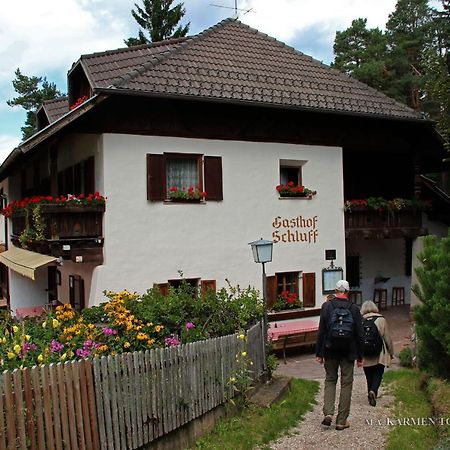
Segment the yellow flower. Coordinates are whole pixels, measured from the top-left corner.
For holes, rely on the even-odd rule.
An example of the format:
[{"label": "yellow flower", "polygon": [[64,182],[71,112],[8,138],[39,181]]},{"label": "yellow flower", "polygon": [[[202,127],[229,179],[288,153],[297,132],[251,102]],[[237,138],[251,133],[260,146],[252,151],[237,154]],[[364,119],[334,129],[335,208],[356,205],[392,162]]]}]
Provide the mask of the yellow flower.
[{"label": "yellow flower", "polygon": [[94,324],[90,324],[89,323],[88,328],[92,330],[93,329],[95,329],[95,325]]},{"label": "yellow flower", "polygon": [[28,340],[30,340],[31,336],[29,335],[25,335],[25,339]]},{"label": "yellow flower", "polygon": [[157,332],[161,331],[164,327],[162,325],[158,325],[156,326],[155,327],[155,331]]},{"label": "yellow flower", "polygon": [[54,328],[58,328],[60,324],[58,320],[57,319],[53,319],[52,322],[53,329]]},{"label": "yellow flower", "polygon": [[137,339],[140,340],[144,340],[148,339],[148,337],[145,333],[141,333],[141,332],[137,334]]},{"label": "yellow flower", "polygon": [[239,336],[238,334],[238,339],[245,340],[245,335],[244,334],[240,334]]},{"label": "yellow flower", "polygon": [[62,360],[60,361],[65,361],[67,357],[67,354],[65,353],[63,353],[60,358]]},{"label": "yellow flower", "polygon": [[15,334],[16,333],[19,331],[19,327],[18,326],[14,326],[12,327]]},{"label": "yellow flower", "polygon": [[41,363],[42,363],[42,362],[44,358],[42,354],[40,354],[37,358],[38,362]]},{"label": "yellow flower", "polygon": [[147,345],[150,346],[152,346],[154,344],[155,340],[154,339],[150,339],[147,341]]},{"label": "yellow flower", "polygon": [[45,320],[42,324],[42,327],[45,328],[46,328],[47,323]]},{"label": "yellow flower", "polygon": [[235,377],[232,377],[228,380],[231,382],[235,382],[236,381]]},{"label": "yellow flower", "polygon": [[18,354],[19,354],[21,350],[21,346],[17,344],[13,347],[15,353]]},{"label": "yellow flower", "polygon": [[15,358],[16,354],[15,356],[15,353],[11,352],[8,352],[7,355],[9,359],[11,359]]},{"label": "yellow flower", "polygon": [[130,347],[130,343],[128,342],[126,342],[123,344],[124,348],[129,348]]}]

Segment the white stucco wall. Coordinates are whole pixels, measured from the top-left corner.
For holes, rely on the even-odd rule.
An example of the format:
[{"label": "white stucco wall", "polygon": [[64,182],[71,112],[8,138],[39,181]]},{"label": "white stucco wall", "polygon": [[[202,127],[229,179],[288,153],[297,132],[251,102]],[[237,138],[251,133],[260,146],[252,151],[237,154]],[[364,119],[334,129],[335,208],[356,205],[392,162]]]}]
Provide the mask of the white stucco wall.
[{"label": "white stucco wall", "polygon": [[[363,301],[369,300],[373,300],[373,289],[378,288],[387,289],[388,293],[388,304],[391,304],[392,287],[396,286],[405,288],[405,303],[409,303],[410,299],[411,277],[405,275],[405,243],[403,239],[356,240],[347,240],[347,253],[360,254],[360,265],[361,283],[358,289],[362,291]],[[387,282],[374,284],[374,279],[379,276],[386,278],[390,278]]]},{"label": "white stucco wall", "polygon": [[17,308],[37,306],[48,304],[48,294],[47,290],[48,284],[47,267],[41,267],[35,271],[35,279],[34,281],[17,273],[10,269],[9,272],[9,285],[11,302],[10,307],[11,311],[15,314]]},{"label": "white stucco wall", "polygon": [[[281,242],[274,245],[273,262],[266,265],[267,274],[296,270],[316,273],[316,305],[320,306],[322,300],[321,269],[329,265],[324,259],[324,249],[337,249],[336,265],[345,267],[345,251],[343,201],[342,154],[341,148],[271,143],[261,143],[103,134],[103,161],[104,185],[101,190],[108,198],[104,220],[105,264],[94,269],[90,305],[103,301],[103,289],[126,289],[143,292],[156,283],[179,278],[178,269],[188,278],[216,279],[218,287],[224,286],[226,277],[233,284],[261,286],[261,267],[253,262],[249,242],[261,238],[270,239],[274,230],[273,223],[276,218],[293,219],[301,216],[305,219],[317,219],[317,239],[315,243]],[[222,157],[224,201],[208,201],[204,204],[179,204],[147,201],[146,172],[146,153],[183,152]],[[280,200],[275,188],[279,183],[279,159],[307,160],[303,170],[303,185],[318,191],[314,200]],[[296,230],[309,232],[311,228]]]}]

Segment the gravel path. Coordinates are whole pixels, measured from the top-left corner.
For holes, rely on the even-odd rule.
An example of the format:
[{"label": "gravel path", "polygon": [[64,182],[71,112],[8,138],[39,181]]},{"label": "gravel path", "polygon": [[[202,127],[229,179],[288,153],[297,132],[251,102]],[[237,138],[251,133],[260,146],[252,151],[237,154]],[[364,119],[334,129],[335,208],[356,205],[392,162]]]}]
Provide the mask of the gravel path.
[{"label": "gravel path", "polygon": [[[377,407],[371,407],[368,403],[367,399],[365,375],[355,373],[353,388],[351,411],[349,416],[350,428],[340,431],[336,431],[334,421],[331,427],[327,427],[320,425],[323,418],[322,408],[323,404],[323,380],[318,380],[321,384],[321,388],[316,398],[317,404],[311,412],[307,413],[304,419],[297,427],[290,430],[290,434],[270,444],[271,450],[287,450],[291,449],[320,450],[338,449],[347,450],[351,449],[360,450],[379,450],[384,448],[385,435],[389,430],[386,418],[391,417],[387,408],[393,401],[393,397],[384,394],[380,391],[381,396],[377,401]],[[339,394],[339,379],[336,397],[336,413]]]}]

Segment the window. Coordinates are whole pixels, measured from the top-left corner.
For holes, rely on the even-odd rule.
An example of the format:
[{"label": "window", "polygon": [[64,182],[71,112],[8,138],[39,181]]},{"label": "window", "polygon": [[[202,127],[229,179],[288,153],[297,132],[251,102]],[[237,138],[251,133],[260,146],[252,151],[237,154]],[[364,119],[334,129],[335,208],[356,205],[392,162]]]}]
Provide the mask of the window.
[{"label": "window", "polygon": [[[297,294],[302,302],[304,307],[314,307],[316,303],[315,273],[313,272],[309,273],[297,271],[291,272],[276,273],[275,275],[266,277],[266,283],[267,305],[269,309],[276,301],[283,290],[287,290],[288,292]],[[300,289],[300,279],[301,281],[301,292]]]},{"label": "window", "polygon": [[302,167],[307,161],[293,160],[286,160],[282,159],[280,162],[280,184],[285,185],[291,182],[295,185],[302,186]]},{"label": "window", "polygon": [[75,310],[79,312],[85,308],[85,303],[84,280],[79,275],[69,275],[69,300],[71,305]]},{"label": "window", "polygon": [[222,176],[222,158],[214,156],[206,156],[195,154],[166,153],[164,154],[147,154],[147,199],[151,201],[163,201],[167,199],[169,190],[172,187],[188,189],[190,187],[197,188],[202,191],[206,191],[206,201],[219,201],[223,200]]},{"label": "window", "polygon": [[202,191],[203,186],[201,170],[201,155],[172,155],[168,154],[165,155],[166,181],[166,192],[169,192],[170,187],[174,187],[186,190],[191,187],[197,188]]},{"label": "window", "polygon": [[58,195],[64,195],[71,194],[78,195],[82,193],[87,195],[95,192],[95,175],[94,156],[87,159],[65,169],[58,173]]},{"label": "window", "polygon": [[277,281],[277,295],[281,295],[281,293],[285,291],[299,295],[299,272],[289,272],[285,273],[276,273]]}]

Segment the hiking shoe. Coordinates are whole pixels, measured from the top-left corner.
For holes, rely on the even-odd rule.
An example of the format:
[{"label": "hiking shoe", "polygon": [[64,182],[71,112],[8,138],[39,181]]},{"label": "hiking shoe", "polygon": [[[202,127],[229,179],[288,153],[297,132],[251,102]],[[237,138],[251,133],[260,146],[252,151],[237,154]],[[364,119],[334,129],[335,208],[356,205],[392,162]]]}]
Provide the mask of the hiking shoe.
[{"label": "hiking shoe", "polygon": [[326,415],[321,423],[326,426],[330,426],[332,422],[332,416],[327,415],[327,417]]},{"label": "hiking shoe", "polygon": [[336,424],[336,430],[340,431],[350,427],[350,423],[347,421],[346,420],[345,424]]},{"label": "hiking shoe", "polygon": [[370,391],[368,395],[368,400],[370,405],[374,407],[376,406],[376,394],[372,391]]}]

